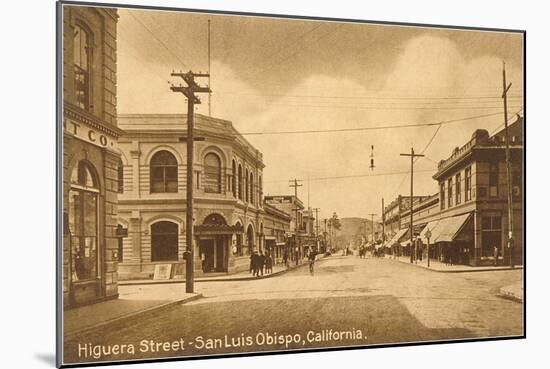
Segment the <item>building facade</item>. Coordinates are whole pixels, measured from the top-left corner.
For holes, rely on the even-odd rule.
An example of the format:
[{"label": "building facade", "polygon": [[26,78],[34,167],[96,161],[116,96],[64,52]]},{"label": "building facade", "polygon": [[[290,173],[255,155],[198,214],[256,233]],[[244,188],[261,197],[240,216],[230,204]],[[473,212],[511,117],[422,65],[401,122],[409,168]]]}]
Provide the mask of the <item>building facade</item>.
[{"label": "building facade", "polygon": [[[183,254],[187,247],[185,239],[186,199],[186,115],[153,114],[147,115],[129,114],[119,116],[120,125],[126,132],[120,139],[122,165],[119,175],[122,181],[119,205],[118,227],[121,231],[119,241],[121,278],[152,278],[157,264],[171,264],[173,276],[185,275],[185,264]],[[264,247],[264,214],[262,198],[262,174],[264,166],[261,153],[237,132],[230,121],[195,114],[195,136],[204,138],[194,144],[194,267],[196,276],[215,272],[226,273],[248,269],[251,252]]]},{"label": "building facade", "polygon": [[308,246],[307,234],[305,230],[304,219],[304,207],[303,203],[300,199],[293,195],[271,196],[264,196],[264,202],[290,215],[291,216],[289,235],[287,240],[290,253],[290,259],[294,261],[300,261],[306,254],[306,250]]},{"label": "building facade", "polygon": [[97,8],[63,5],[63,12],[63,212],[63,295],[64,307],[72,307],[118,297],[117,276],[117,266],[118,254],[116,233],[117,201],[117,168],[120,158],[117,146],[117,141],[122,132],[117,126],[116,99],[116,37],[118,16],[116,8]]},{"label": "building facade", "polygon": [[264,219],[264,239],[265,241],[264,246],[265,250],[263,250],[271,255],[275,263],[282,263],[284,253],[289,251],[287,248],[288,244],[287,241],[290,234],[291,215],[265,202],[263,207],[265,212]]},{"label": "building facade", "polygon": [[[486,265],[509,265],[512,259],[514,264],[522,264],[523,243],[523,120],[520,116],[509,126],[513,225],[513,247],[508,247],[507,177],[506,173],[505,134],[503,129],[491,137],[486,130],[476,130],[469,141],[460,148],[455,148],[449,158],[439,162],[437,172],[432,176],[437,182],[439,189],[437,193],[413,204],[413,242],[425,256],[428,240],[433,246],[430,250],[431,257],[455,264],[462,264],[475,266]],[[400,216],[400,240],[393,239],[393,252],[400,252],[400,248],[395,248],[395,242],[410,245],[410,233],[402,231],[409,229],[410,219],[410,209],[405,209]],[[430,240],[425,236],[429,229],[431,234]]]},{"label": "building facade", "polygon": [[506,171],[505,134],[504,129],[492,136],[485,130],[478,130],[473,133],[471,140],[461,147],[454,149],[450,157],[440,162],[436,173],[433,177],[439,184],[439,220],[468,214],[461,230],[467,235],[458,238],[454,246],[455,258],[465,264],[478,265],[495,264],[495,253],[497,258],[496,264],[508,264],[511,257],[515,264],[522,264],[523,245],[523,118],[517,116],[515,122],[509,126],[512,203],[512,214],[514,238],[513,249],[508,247],[508,232],[507,191],[508,183]]}]

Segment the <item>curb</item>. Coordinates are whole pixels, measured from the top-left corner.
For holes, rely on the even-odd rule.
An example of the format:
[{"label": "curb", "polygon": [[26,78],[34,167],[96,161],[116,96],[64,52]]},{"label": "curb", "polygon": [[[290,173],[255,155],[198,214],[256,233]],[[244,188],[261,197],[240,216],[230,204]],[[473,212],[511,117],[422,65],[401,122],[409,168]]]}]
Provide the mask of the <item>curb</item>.
[{"label": "curb", "polygon": [[398,260],[392,259],[387,259],[389,260],[403,264],[418,267],[429,271],[441,273],[461,273],[484,272],[502,271],[519,270],[523,270],[523,266],[517,266],[513,268],[509,267],[495,267],[484,269],[462,270],[439,270],[430,268],[420,265],[414,263],[402,262]]},{"label": "curb", "polygon": [[[274,277],[288,272],[304,266],[309,264],[307,263],[303,263],[269,274],[264,275],[257,277],[252,276],[240,277],[231,277],[231,276],[219,278],[197,278],[193,281],[196,283],[211,282],[245,281],[257,280],[264,279]],[[161,280],[155,281],[153,280],[143,283],[128,281],[118,281],[119,286],[138,286],[145,285],[166,284],[170,284],[185,283],[185,279],[178,279],[176,280]],[[324,257],[316,261],[321,261],[325,259]]]},{"label": "curb", "polygon": [[523,296],[519,296],[513,292],[505,289],[507,287],[503,287],[499,289],[499,293],[496,295],[499,297],[519,303],[523,303]]},{"label": "curb", "polygon": [[77,335],[89,333],[93,331],[107,326],[114,323],[119,323],[136,317],[142,315],[163,310],[172,306],[189,302],[199,299],[204,296],[200,293],[193,296],[188,297],[183,299],[171,301],[166,303],[150,307],[143,310],[137,311],[130,313],[125,314],[121,316],[111,319],[89,326],[85,327],[82,329],[64,333],[64,341],[69,341]]}]

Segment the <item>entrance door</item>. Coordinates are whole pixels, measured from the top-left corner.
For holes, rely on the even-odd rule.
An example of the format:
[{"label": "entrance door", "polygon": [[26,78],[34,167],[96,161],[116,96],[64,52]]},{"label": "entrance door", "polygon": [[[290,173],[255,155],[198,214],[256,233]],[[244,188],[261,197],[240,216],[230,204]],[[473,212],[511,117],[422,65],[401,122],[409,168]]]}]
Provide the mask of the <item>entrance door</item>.
[{"label": "entrance door", "polygon": [[227,271],[226,266],[225,240],[224,236],[218,236],[216,239],[216,251],[215,255],[216,259],[215,270],[218,272],[223,272]]},{"label": "entrance door", "polygon": [[214,271],[214,253],[215,239],[205,239],[200,241],[200,253],[202,264],[202,270],[206,273]]}]

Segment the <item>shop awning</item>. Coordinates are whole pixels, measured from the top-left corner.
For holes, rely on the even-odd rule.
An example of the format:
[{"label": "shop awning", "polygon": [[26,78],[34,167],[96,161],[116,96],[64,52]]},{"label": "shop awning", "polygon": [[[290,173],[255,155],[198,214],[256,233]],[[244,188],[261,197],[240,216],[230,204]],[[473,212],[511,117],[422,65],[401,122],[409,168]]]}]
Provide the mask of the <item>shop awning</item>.
[{"label": "shop awning", "polygon": [[429,222],[426,226],[422,231],[419,236],[423,244],[427,244],[428,242],[426,235],[427,231],[430,230],[431,234],[430,239],[430,243],[434,243],[435,238],[434,237],[435,233],[434,233],[440,221],[438,220],[437,220]]},{"label": "shop awning", "polygon": [[400,239],[404,237],[408,232],[410,230],[406,229],[401,229],[386,243],[387,247],[391,247],[396,244],[399,243]]},{"label": "shop awning", "polygon": [[226,225],[218,225],[202,224],[194,226],[194,231],[196,235],[230,235],[236,233],[242,233],[244,228],[240,225],[232,225],[234,226]]},{"label": "shop awning", "polygon": [[441,219],[437,221],[431,222],[428,225],[421,234],[422,240],[424,242],[428,242],[425,239],[425,234],[428,228],[432,234],[430,238],[430,243],[443,242],[450,242],[454,240],[470,218],[470,214],[462,214],[464,215],[455,216]]}]

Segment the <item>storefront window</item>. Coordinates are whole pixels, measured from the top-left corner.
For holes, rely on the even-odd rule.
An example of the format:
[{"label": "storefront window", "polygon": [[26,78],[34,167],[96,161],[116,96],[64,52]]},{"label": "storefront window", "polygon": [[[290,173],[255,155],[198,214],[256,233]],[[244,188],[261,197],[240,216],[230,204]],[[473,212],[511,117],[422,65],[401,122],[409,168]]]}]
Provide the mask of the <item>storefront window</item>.
[{"label": "storefront window", "polygon": [[71,277],[72,281],[76,281],[91,280],[97,278],[98,250],[98,186],[95,171],[88,162],[81,161],[73,171],[71,178],[71,188],[69,194],[69,227],[71,247]]},{"label": "storefront window", "polygon": [[482,257],[490,257],[494,256],[494,250],[496,246],[500,251],[502,239],[501,228],[501,216],[484,216],[481,218],[482,236]]}]

